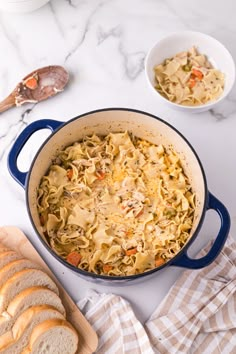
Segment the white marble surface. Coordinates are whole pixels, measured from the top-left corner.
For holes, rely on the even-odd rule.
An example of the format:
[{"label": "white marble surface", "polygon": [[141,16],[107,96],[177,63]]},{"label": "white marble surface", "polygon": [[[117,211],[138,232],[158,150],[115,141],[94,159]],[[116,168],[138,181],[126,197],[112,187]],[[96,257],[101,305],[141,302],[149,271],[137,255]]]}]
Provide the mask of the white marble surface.
[{"label": "white marble surface", "polygon": [[[26,211],[24,190],[10,177],[7,168],[7,156],[10,148],[17,135],[30,122],[44,118],[50,118],[65,121],[79,114],[95,109],[107,107],[127,107],[139,109],[152,113],[171,123],[186,136],[195,148],[203,164],[206,174],[209,188],[227,207],[231,215],[232,223],[231,234],[236,235],[236,193],[235,186],[236,162],[236,87],[217,109],[196,115],[186,114],[174,111],[156,101],[146,84],[144,72],[144,59],[148,50],[156,40],[171,32],[179,30],[197,30],[213,36],[222,42],[236,59],[236,27],[235,20],[236,4],[234,0],[193,0],[127,0],[53,0],[42,8],[30,14],[18,15],[0,12],[0,46],[1,50],[0,71],[0,98],[3,99],[14,87],[17,82],[29,72],[39,67],[51,64],[62,64],[70,71],[70,83],[63,93],[49,100],[36,105],[32,104],[12,109],[0,115],[0,225],[15,225],[24,231],[45,258],[75,300],[82,298],[89,288],[117,293],[130,300],[137,315],[144,322],[161,300],[182,270],[172,267],[164,270],[153,278],[143,283],[114,288],[95,285],[80,278],[54,261],[38,240],[32,228]],[[195,252],[217,233],[219,222],[214,213],[209,211],[202,230],[193,248]],[[36,134],[24,150],[19,162],[22,168],[27,169],[33,156],[48,131]]]}]

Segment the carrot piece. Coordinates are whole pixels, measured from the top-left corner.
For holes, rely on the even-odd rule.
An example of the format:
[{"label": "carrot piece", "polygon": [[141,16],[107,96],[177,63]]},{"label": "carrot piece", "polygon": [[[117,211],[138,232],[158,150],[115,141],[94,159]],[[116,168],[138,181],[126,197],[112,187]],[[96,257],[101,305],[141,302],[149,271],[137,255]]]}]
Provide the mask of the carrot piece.
[{"label": "carrot piece", "polygon": [[109,271],[113,269],[113,266],[106,264],[105,265],[104,263],[103,268],[104,273],[108,273]]},{"label": "carrot piece", "polygon": [[193,75],[194,75],[200,80],[204,79],[203,78],[203,73],[200,71],[196,69],[193,69],[192,71]]},{"label": "carrot piece", "polygon": [[190,78],[189,83],[189,87],[192,88],[196,85],[196,80],[192,78]]},{"label": "carrot piece", "polygon": [[137,248],[135,247],[136,248],[132,248],[125,251],[125,254],[128,256],[133,255],[137,253]]},{"label": "carrot piece", "polygon": [[155,261],[155,266],[158,267],[165,263],[165,261],[161,258],[156,258]]},{"label": "carrot piece", "polygon": [[78,252],[74,251],[68,254],[66,259],[68,263],[69,263],[75,266],[79,266],[78,265],[80,262],[82,257]]},{"label": "carrot piece", "polygon": [[96,175],[98,180],[103,180],[105,177],[105,172],[104,172],[100,170],[101,171],[96,171]]},{"label": "carrot piece", "polygon": [[68,171],[67,169],[67,177],[70,181],[72,179],[73,175],[73,169],[69,169]]},{"label": "carrot piece", "polygon": [[32,90],[36,89],[38,86],[38,82],[36,77],[35,76],[31,76],[33,77],[30,77],[27,79],[26,80],[24,83],[24,85],[28,88]]},{"label": "carrot piece", "polygon": [[140,209],[140,212],[135,216],[137,217],[141,216],[144,212],[143,208],[141,211]]}]

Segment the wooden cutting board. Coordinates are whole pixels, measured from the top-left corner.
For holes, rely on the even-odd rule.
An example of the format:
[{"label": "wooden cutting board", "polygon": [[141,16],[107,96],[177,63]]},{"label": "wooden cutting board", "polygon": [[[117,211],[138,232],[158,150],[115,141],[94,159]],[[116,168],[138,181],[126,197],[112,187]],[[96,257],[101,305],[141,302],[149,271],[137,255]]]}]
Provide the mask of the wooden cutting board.
[{"label": "wooden cutting board", "polygon": [[6,227],[0,227],[0,242],[13,250],[17,251],[19,253],[23,256],[41,265],[45,272],[54,280],[57,285],[59,289],[61,299],[66,310],[67,316],[68,321],[76,328],[79,334],[79,343],[78,354],[89,354],[94,353],[97,347],[98,341],[97,335],[71,298],[56,278],[42,258],[22,231],[15,227],[8,226]]}]

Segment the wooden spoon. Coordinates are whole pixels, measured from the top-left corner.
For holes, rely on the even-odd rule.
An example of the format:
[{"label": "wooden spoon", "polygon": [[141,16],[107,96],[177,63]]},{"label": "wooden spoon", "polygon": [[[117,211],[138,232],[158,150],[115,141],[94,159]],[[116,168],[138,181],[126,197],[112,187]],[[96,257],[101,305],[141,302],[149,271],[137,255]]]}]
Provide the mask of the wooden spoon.
[{"label": "wooden spoon", "polygon": [[63,67],[59,66],[47,66],[34,71],[28,75],[20,82],[18,84],[11,94],[3,100],[0,104],[0,113],[14,106],[20,106],[26,103],[36,103],[46,99],[53,96],[62,91],[67,83],[69,78],[69,74]]}]

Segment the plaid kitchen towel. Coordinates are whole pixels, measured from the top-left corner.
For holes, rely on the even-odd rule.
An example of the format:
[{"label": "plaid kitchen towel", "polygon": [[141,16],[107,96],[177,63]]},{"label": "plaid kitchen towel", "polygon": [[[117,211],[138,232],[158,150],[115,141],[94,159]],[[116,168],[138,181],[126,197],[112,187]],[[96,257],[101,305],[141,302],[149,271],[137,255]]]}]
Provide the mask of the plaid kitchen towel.
[{"label": "plaid kitchen towel", "polygon": [[[155,353],[162,354],[236,354],[236,241],[229,237],[221,253],[211,265],[199,270],[185,270],[170,290],[166,297],[143,326],[135,316],[129,303],[122,298],[112,294],[100,294],[94,293],[79,302],[79,306],[99,336],[99,344],[96,353],[101,354],[132,354],[151,354]],[[204,255],[205,250],[199,255]]]},{"label": "plaid kitchen towel", "polygon": [[78,303],[78,305],[98,335],[99,343],[96,353],[103,354],[150,354],[154,354],[154,352],[151,348],[152,346],[145,331],[145,330],[134,314],[133,310],[128,302],[119,296],[111,294],[99,294],[90,290],[89,296]]}]

